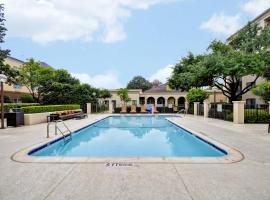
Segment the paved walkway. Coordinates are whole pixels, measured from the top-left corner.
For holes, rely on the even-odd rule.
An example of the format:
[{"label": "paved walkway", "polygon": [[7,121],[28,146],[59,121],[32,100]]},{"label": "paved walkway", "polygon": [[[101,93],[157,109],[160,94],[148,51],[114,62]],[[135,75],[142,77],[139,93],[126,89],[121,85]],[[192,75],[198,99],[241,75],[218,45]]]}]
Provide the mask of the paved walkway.
[{"label": "paved walkway", "polygon": [[[28,200],[51,199],[49,200],[74,199],[137,199],[150,200],[169,199],[186,200],[184,199],[205,200],[231,199],[240,200],[256,199],[265,200],[270,200],[270,135],[267,134],[267,125],[235,125],[229,122],[211,119],[206,120],[201,117],[187,116],[188,117],[178,119],[178,123],[208,136],[216,140],[239,150],[245,155],[245,159],[240,162],[232,164],[136,164],[130,167],[109,167],[104,164],[54,164],[22,163],[14,162],[10,158],[15,152],[32,145],[41,142],[46,141],[46,124],[42,124],[17,128],[9,128],[4,130],[0,130],[0,199]],[[99,115],[92,115],[88,119],[78,120],[70,120],[66,123],[74,130],[99,118]]]}]

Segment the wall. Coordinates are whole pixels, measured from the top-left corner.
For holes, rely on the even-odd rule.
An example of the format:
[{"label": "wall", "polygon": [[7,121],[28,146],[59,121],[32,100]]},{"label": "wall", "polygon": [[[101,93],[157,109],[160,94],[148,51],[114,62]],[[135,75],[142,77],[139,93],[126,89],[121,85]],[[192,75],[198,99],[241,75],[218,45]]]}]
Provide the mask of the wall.
[{"label": "wall", "polygon": [[[256,99],[256,104],[263,104],[265,103],[260,97],[253,94],[252,91],[247,92],[246,94],[242,95],[242,100],[245,101],[247,100],[245,99]],[[246,87],[246,84],[249,82],[251,82],[256,78],[252,75],[248,75],[250,76],[246,76],[242,78],[242,88]],[[256,85],[262,83],[266,81],[266,80],[260,77],[256,82]]]},{"label": "wall", "polygon": [[[28,114],[24,114],[24,121],[25,125],[32,125],[36,124],[43,123],[47,122],[47,116],[48,116],[53,113],[55,113],[58,111],[53,111],[55,112],[50,112],[38,113]],[[76,109],[78,110],[74,110],[77,111],[81,111],[81,109]],[[62,110],[61,112],[63,112]]]}]

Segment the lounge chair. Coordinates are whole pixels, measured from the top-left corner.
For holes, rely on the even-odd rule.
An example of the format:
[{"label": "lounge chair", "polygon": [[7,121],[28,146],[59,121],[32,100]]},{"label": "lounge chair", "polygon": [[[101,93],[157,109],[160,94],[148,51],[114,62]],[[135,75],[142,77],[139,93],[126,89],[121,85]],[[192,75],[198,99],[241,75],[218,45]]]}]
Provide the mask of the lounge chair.
[{"label": "lounge chair", "polygon": [[122,106],[121,109],[120,113],[127,113],[127,109],[126,106]]},{"label": "lounge chair", "polygon": [[136,110],[136,106],[135,105],[131,105],[131,109],[130,113],[136,113],[137,111]]},{"label": "lounge chair", "polygon": [[143,105],[142,104],[140,113],[147,113],[145,105]]}]

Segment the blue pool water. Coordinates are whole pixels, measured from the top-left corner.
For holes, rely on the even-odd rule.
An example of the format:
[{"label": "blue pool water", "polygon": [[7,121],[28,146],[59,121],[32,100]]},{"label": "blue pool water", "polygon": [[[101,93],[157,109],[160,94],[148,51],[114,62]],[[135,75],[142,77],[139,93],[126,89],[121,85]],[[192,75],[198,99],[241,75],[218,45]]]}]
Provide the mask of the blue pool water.
[{"label": "blue pool water", "polygon": [[71,141],[65,144],[62,139],[43,147],[30,152],[30,155],[35,156],[57,156],[80,157],[88,156],[97,157],[133,157],[137,156],[146,157],[158,157],[162,156],[171,157],[216,157],[223,156],[227,153],[206,142],[185,130],[173,124],[167,120],[165,116],[112,116],[104,119],[94,124],[73,133]]}]

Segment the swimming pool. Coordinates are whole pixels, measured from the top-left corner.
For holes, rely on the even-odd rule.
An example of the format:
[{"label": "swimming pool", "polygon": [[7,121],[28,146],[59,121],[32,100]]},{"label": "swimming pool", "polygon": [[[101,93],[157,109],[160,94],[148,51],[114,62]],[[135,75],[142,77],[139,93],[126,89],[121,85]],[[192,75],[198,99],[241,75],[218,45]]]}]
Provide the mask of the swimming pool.
[{"label": "swimming pool", "polygon": [[188,131],[168,121],[166,116],[110,116],[73,133],[72,138],[68,143],[65,143],[63,139],[57,140],[28,152],[30,156],[43,157],[41,156],[60,157],[221,157],[227,154],[225,151],[191,133]]}]

